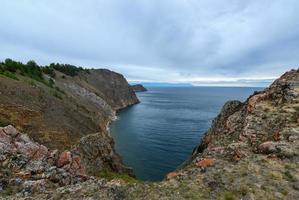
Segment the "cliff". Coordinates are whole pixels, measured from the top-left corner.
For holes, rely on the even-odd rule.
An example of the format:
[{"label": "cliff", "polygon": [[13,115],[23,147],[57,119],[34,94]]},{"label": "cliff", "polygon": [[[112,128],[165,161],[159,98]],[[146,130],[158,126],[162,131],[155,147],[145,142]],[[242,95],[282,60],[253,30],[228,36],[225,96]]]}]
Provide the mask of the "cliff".
[{"label": "cliff", "polygon": [[[146,199],[274,199],[299,199],[299,76],[299,70],[291,70],[278,79],[269,87],[263,91],[254,93],[245,102],[231,101],[225,104],[200,143],[195,149],[190,160],[185,162],[184,166],[174,172],[169,173],[163,182],[148,183],[117,176],[101,176],[97,178],[91,178],[78,184],[71,184],[55,189],[39,191],[31,195],[30,199],[38,198],[43,199]],[[16,195],[7,197],[11,199],[18,198],[24,198],[24,192],[20,192]]]},{"label": "cliff", "polygon": [[137,85],[132,85],[131,88],[136,92],[143,92],[148,90],[141,84],[135,84]]},{"label": "cliff", "polygon": [[[120,74],[104,69],[85,69],[70,65],[51,64],[51,66],[39,66],[31,61],[26,64],[24,64],[7,59],[5,62],[0,63],[0,122],[1,126],[10,124],[17,128],[20,132],[24,132],[35,141],[52,149],[75,151],[79,155],[85,154],[82,158],[83,163],[88,166],[87,171],[92,174],[102,170],[106,170],[118,172],[127,172],[128,170],[123,166],[120,158],[115,152],[112,139],[107,131],[108,124],[115,118],[115,112],[119,109],[135,104],[139,102],[134,92],[130,87],[125,78]],[[94,151],[89,154],[87,152]]]}]

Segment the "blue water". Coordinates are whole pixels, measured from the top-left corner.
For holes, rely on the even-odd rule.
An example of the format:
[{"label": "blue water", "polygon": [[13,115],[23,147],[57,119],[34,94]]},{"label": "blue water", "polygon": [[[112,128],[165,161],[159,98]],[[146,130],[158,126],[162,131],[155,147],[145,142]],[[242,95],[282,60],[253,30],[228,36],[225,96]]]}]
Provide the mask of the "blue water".
[{"label": "blue water", "polygon": [[112,123],[111,130],[112,137],[114,138],[116,150],[122,157],[125,165],[132,167],[137,178],[144,180],[154,181],[161,180],[169,172],[174,170],[186,160],[189,158],[194,147],[199,144],[201,138],[210,126],[212,120],[220,111],[224,103],[228,100],[244,100],[256,90],[262,90],[260,88],[196,87],[174,88],[169,87],[159,88],[148,88],[149,92],[137,93],[141,103],[123,110],[118,113],[118,120]]}]

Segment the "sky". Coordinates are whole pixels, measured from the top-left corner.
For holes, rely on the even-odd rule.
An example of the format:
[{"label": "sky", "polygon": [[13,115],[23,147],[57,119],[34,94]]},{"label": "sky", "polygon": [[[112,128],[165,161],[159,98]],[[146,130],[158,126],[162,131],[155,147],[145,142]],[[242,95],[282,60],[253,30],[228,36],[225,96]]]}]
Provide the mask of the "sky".
[{"label": "sky", "polygon": [[66,63],[87,67],[100,68],[107,68],[123,74],[130,82],[182,83],[196,85],[245,86],[262,86],[266,85],[286,71],[299,66],[299,0],[249,0],[245,1],[235,0],[83,0],[1,0],[0,25],[0,60],[10,58],[25,62],[32,60],[45,65],[53,62]]}]

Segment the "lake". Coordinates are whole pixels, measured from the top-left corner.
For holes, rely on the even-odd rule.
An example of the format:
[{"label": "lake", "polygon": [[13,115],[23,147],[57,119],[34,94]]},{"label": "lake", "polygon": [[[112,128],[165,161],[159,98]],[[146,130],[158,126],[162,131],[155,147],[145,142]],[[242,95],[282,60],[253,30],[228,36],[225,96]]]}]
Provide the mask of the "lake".
[{"label": "lake", "polygon": [[116,151],[121,155],[126,166],[132,167],[138,179],[149,181],[157,181],[162,180],[167,173],[173,171],[186,160],[189,158],[194,147],[198,145],[203,135],[209,129],[212,119],[216,117],[225,102],[229,100],[239,100],[244,101],[251,94],[255,91],[263,89],[262,88],[220,87],[155,87],[149,88],[147,92],[137,93],[141,103],[137,105],[121,110],[118,114],[118,118],[111,126],[111,134],[114,139]]}]

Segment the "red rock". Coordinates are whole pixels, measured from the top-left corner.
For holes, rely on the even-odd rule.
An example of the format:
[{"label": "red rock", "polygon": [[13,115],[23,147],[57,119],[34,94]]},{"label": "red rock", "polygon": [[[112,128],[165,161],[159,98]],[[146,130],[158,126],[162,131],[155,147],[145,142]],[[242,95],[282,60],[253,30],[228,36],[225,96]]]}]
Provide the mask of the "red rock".
[{"label": "red rock", "polygon": [[214,165],[215,161],[215,159],[202,159],[204,160],[200,160],[196,165],[199,167],[204,168]]},{"label": "red rock", "polygon": [[18,152],[22,154],[28,158],[33,158],[35,154],[39,149],[39,145],[36,144],[32,142],[28,143],[25,143],[20,141],[16,141],[15,144],[16,147]]},{"label": "red rock", "polygon": [[248,100],[247,109],[247,110],[250,114],[255,108],[256,103],[265,99],[269,96],[268,95],[267,93],[260,93],[262,94],[258,94],[253,96]]},{"label": "red rock", "polygon": [[233,159],[234,161],[238,161],[241,160],[242,156],[243,157],[241,152],[239,150],[235,150],[233,155]]},{"label": "red rock", "polygon": [[273,134],[273,137],[274,141],[280,141],[281,139],[281,134],[278,132],[277,132]]},{"label": "red rock", "polygon": [[28,158],[38,160],[43,159],[47,157],[48,151],[47,147],[38,144],[32,141],[27,135],[23,134],[21,134],[16,138],[15,145],[17,148],[18,152],[22,153],[24,155]]},{"label": "red rock", "polygon": [[57,161],[56,165],[58,166],[56,167],[61,167],[68,164],[72,163],[72,157],[71,152],[67,151],[65,151],[61,153],[58,160]]},{"label": "red rock", "polygon": [[39,149],[37,150],[32,158],[38,160],[43,159],[47,157],[48,151],[47,147],[43,146],[45,145],[40,145]]},{"label": "red rock", "polygon": [[166,179],[171,179],[176,177],[182,174],[178,172],[171,172],[169,173],[168,173],[166,177],[168,178]]}]

